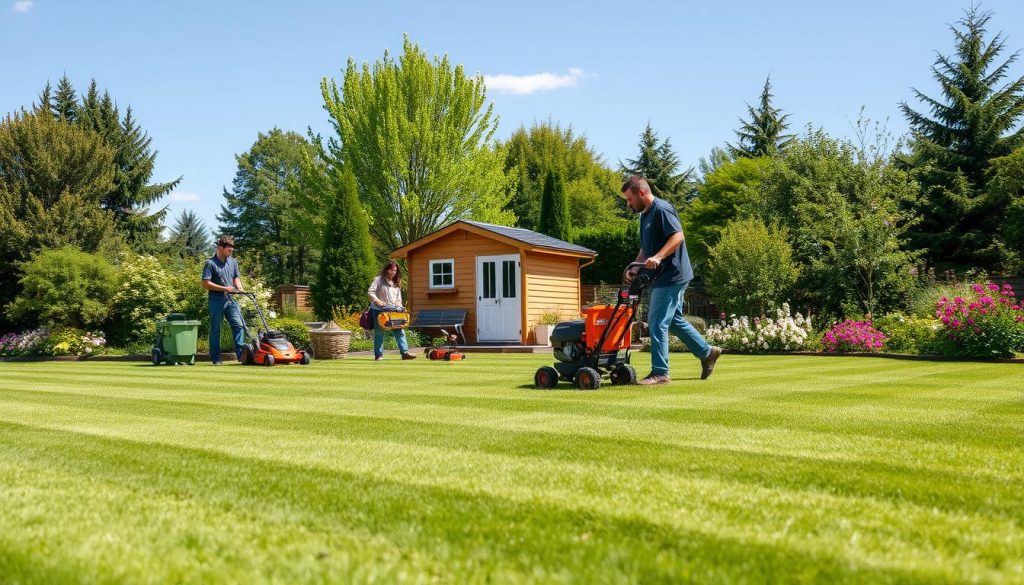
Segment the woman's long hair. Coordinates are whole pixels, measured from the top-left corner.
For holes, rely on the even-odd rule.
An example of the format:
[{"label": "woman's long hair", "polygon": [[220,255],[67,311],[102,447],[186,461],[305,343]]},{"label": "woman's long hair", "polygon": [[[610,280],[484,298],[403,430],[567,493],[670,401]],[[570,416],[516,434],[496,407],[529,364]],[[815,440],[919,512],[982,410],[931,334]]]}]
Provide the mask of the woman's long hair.
[{"label": "woman's long hair", "polygon": [[387,274],[391,267],[396,267],[396,274],[392,282],[392,286],[401,286],[401,281],[402,273],[401,268],[394,260],[389,260],[382,268],[379,275],[382,283],[387,283],[389,279],[388,274]]}]

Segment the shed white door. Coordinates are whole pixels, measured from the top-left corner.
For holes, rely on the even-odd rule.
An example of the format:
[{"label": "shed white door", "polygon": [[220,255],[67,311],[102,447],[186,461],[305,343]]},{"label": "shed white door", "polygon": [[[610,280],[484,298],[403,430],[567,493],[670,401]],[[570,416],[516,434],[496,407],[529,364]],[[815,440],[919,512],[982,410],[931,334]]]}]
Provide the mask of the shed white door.
[{"label": "shed white door", "polygon": [[521,335],[520,268],[520,255],[479,256],[476,258],[477,268],[477,340],[483,342],[505,341],[521,342]]}]

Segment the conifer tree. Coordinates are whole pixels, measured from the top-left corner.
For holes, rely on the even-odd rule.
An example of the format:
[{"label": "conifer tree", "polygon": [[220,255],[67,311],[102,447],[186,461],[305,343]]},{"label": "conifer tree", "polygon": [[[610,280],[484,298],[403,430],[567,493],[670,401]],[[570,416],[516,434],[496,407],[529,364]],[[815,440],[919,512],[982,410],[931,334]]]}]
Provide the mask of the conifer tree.
[{"label": "conifer tree", "polygon": [[190,258],[201,259],[211,254],[212,246],[209,230],[195,212],[191,210],[182,210],[176,220],[175,225],[171,228],[168,240],[168,250],[181,258]]},{"label": "conifer tree", "polygon": [[546,176],[541,201],[541,215],[538,223],[540,232],[564,241],[572,241],[568,202],[561,173],[556,171],[549,171]]},{"label": "conifer tree", "polygon": [[367,218],[357,193],[356,179],[350,169],[344,168],[331,184],[337,187],[326,223],[317,280],[311,287],[312,300],[318,319],[329,320],[335,310],[359,310],[367,304],[367,289],[376,271],[370,238]]},{"label": "conifer tree", "polygon": [[40,94],[37,103],[33,105],[33,112],[44,112],[53,115],[53,98],[52,87],[48,80],[46,85]]},{"label": "conifer tree", "polygon": [[650,186],[653,194],[672,203],[678,210],[692,197],[694,172],[692,167],[681,173],[676,173],[680,166],[680,160],[671,147],[670,139],[661,140],[648,122],[641,135],[639,145],[640,153],[636,159],[627,159],[626,164],[620,163],[620,171],[626,175],[635,175],[644,177]]},{"label": "conifer tree", "polygon": [[150,183],[155,167],[156,152],[151,149],[151,140],[134,119],[132,109],[128,107],[122,120],[118,108],[107,91],[100,95],[96,81],[92,80],[87,90],[79,99],[70,80],[64,75],[58,83],[56,94],[49,100],[50,87],[49,82],[40,97],[40,109],[47,100],[51,105],[47,109],[57,119],[76,124],[98,134],[114,152],[116,168],[112,189],[101,199],[100,205],[113,214],[118,231],[131,246],[139,251],[150,252],[156,249],[166,210],[165,208],[150,214],[148,207],[168,193],[180,182],[181,178],[165,183]]},{"label": "conifer tree", "polygon": [[309,246],[319,247],[320,241],[309,242],[295,221],[300,210],[300,204],[294,195],[306,156],[312,155],[312,146],[301,135],[274,128],[266,133],[259,133],[256,141],[248,151],[235,157],[239,166],[231,190],[224,189],[224,202],[217,217],[221,232],[233,234],[239,253],[258,252],[262,271],[271,285],[308,282],[313,276],[315,253]]},{"label": "conifer tree", "polygon": [[762,156],[776,156],[792,144],[795,138],[792,134],[783,134],[788,127],[786,120],[789,116],[772,105],[772,98],[770,76],[765,81],[758,108],[747,105],[750,119],[745,121],[741,118],[741,129],[734,132],[738,138],[737,145],[727,144],[731,155],[737,158],[741,157],[754,158]]},{"label": "conifer tree", "polygon": [[69,122],[75,122],[78,117],[78,103],[76,91],[68,77],[65,75],[59,80],[56,92],[53,98],[52,107],[51,111],[56,118]]},{"label": "conifer tree", "polygon": [[1003,217],[997,197],[987,188],[993,159],[1005,156],[1024,144],[1024,128],[1019,127],[1024,110],[1024,76],[1000,86],[1018,55],[1017,51],[1000,63],[996,60],[1006,48],[1001,33],[986,41],[986,27],[992,15],[972,7],[957,24],[950,27],[955,39],[955,55],[938,55],[932,71],[941,88],[941,97],[933,98],[915,89],[914,94],[928,109],[923,113],[902,102],[901,108],[909,122],[913,135],[910,153],[902,159],[914,172],[922,187],[922,197],[919,206],[923,221],[911,235],[915,246],[927,248],[933,260],[960,262],[987,268],[999,268],[1004,258],[1004,246],[998,236]]}]

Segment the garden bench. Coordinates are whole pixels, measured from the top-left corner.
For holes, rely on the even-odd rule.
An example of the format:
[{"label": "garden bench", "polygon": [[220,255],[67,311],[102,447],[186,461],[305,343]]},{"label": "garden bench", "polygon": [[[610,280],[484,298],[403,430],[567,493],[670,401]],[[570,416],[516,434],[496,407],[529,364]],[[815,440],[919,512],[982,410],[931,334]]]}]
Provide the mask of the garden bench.
[{"label": "garden bench", "polygon": [[432,309],[430,310],[421,310],[416,312],[410,327],[417,328],[440,328],[449,327],[454,328],[456,332],[462,340],[463,344],[467,343],[462,329],[468,312],[464,309]]}]

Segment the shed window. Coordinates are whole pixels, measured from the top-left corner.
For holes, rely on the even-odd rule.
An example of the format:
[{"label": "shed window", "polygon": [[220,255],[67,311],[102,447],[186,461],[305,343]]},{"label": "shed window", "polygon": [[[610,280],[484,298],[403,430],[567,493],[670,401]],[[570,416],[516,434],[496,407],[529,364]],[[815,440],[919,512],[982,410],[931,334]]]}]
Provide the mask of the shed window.
[{"label": "shed window", "polygon": [[444,259],[442,260],[431,260],[429,264],[430,266],[430,288],[454,288],[454,259]]}]

